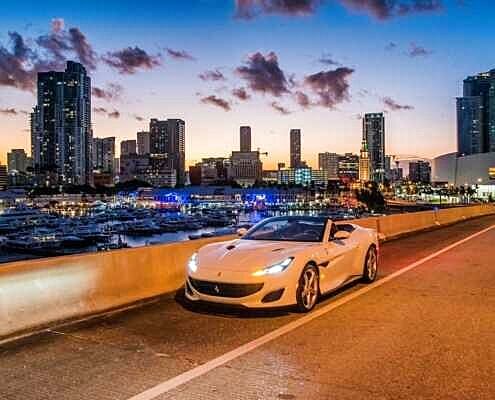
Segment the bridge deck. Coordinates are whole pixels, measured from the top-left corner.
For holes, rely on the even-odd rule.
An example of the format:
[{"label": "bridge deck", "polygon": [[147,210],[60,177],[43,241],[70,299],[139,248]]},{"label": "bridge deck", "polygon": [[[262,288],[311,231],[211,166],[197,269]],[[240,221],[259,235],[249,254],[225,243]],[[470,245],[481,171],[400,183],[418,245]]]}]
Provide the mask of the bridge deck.
[{"label": "bridge deck", "polygon": [[[162,385],[156,393],[158,399],[353,399],[359,398],[398,399],[404,398],[493,399],[495,395],[495,265],[493,258],[495,230],[490,230],[364,293],[358,293],[365,285],[357,284],[322,301],[317,309],[324,310],[354,294],[359,296],[269,342],[204,373],[177,387]],[[136,399],[145,400],[154,397],[145,391],[292,322],[301,319],[300,315],[284,312],[244,312],[208,307],[190,309],[179,299],[167,297],[154,303],[132,310],[46,332],[0,347],[0,399],[128,399],[141,393]],[[386,243],[381,249],[381,280],[411,264],[495,223],[495,217],[487,217]]]}]

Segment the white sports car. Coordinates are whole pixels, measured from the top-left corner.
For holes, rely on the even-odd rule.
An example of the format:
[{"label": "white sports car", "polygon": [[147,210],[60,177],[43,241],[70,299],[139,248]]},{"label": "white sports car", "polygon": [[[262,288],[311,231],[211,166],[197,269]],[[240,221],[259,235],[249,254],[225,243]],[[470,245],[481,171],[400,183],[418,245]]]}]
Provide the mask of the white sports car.
[{"label": "white sports car", "polygon": [[375,230],[363,228],[350,223],[336,223],[325,217],[285,216],[269,218],[259,223],[246,232],[238,232],[243,236],[235,240],[210,244],[203,247],[189,259],[187,266],[185,293],[188,300],[229,304],[255,308],[288,306],[295,305],[300,312],[308,312],[314,307],[320,295],[336,289],[359,278],[370,283],[376,279],[378,260],[378,238]]}]

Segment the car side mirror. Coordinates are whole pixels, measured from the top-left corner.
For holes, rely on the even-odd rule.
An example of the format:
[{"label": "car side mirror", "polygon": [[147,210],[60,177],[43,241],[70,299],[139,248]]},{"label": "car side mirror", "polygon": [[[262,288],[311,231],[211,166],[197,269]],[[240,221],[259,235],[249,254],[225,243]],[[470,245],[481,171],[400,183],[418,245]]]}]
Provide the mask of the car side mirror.
[{"label": "car side mirror", "polygon": [[245,228],[240,228],[236,230],[238,231],[237,232],[238,236],[242,237],[243,236],[247,233],[247,229]]},{"label": "car side mirror", "polygon": [[333,237],[334,240],[343,240],[347,239],[351,236],[350,232],[342,230],[336,232]]}]

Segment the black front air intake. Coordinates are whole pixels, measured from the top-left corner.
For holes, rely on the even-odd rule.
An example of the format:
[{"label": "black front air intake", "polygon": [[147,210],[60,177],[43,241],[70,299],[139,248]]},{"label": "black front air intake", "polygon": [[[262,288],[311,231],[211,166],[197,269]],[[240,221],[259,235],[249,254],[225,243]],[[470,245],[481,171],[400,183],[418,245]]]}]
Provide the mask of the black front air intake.
[{"label": "black front air intake", "polygon": [[284,292],[284,288],[283,288],[271,292],[265,295],[262,300],[262,303],[266,303],[273,302],[279,300],[282,296]]},{"label": "black front air intake", "polygon": [[237,298],[245,297],[253,294],[262,289],[264,283],[250,284],[237,284],[217,282],[206,281],[189,278],[192,287],[200,293],[211,296]]}]

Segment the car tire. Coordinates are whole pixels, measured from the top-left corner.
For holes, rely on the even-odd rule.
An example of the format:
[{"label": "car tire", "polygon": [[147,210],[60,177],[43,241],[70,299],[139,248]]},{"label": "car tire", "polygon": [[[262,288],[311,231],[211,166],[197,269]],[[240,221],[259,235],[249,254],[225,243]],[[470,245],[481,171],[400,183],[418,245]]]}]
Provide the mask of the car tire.
[{"label": "car tire", "polygon": [[296,294],[296,308],[298,312],[306,313],[312,310],[317,303],[319,296],[319,275],[317,267],[312,264],[307,264],[304,268],[299,279]]},{"label": "car tire", "polygon": [[371,283],[375,281],[378,273],[378,256],[376,247],[373,245],[368,248],[366,255],[363,268],[363,278],[362,278],[365,283]]}]

